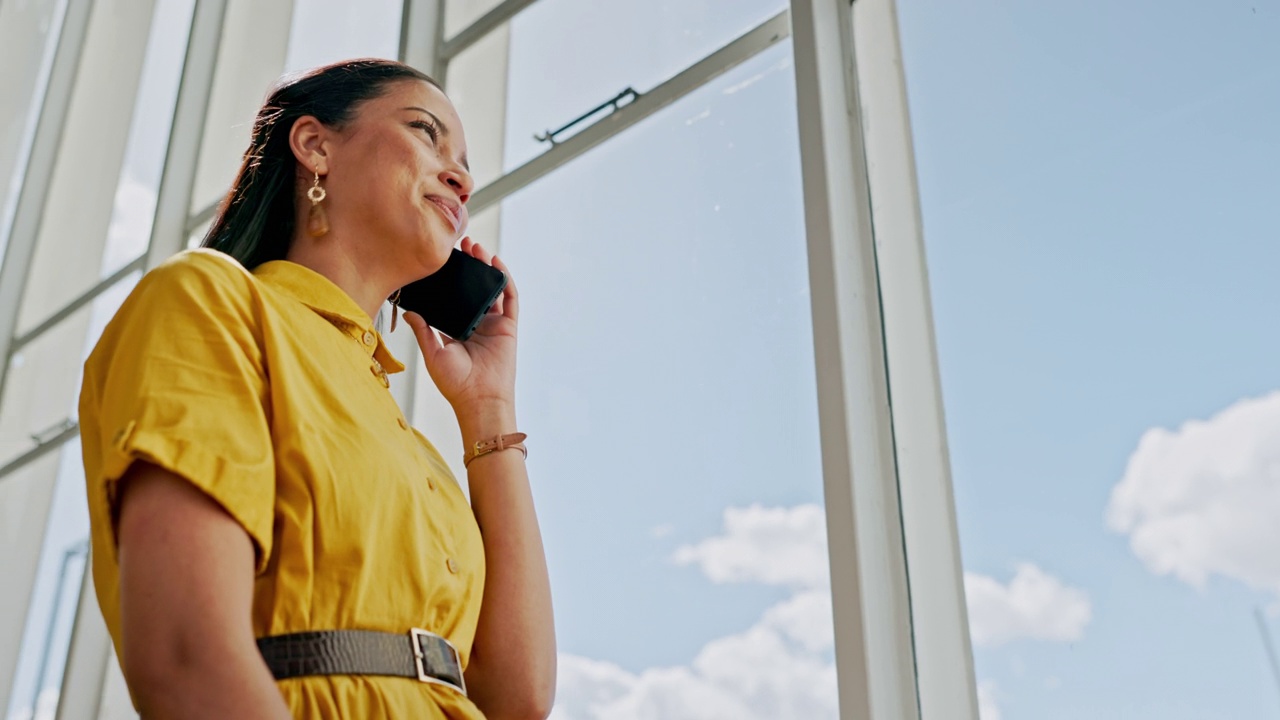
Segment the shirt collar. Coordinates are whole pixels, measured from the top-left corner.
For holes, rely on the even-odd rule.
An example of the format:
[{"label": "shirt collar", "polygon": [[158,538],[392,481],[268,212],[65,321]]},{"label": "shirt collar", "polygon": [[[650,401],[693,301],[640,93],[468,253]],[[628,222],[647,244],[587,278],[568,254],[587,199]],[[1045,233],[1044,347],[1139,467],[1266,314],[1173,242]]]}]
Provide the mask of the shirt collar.
[{"label": "shirt collar", "polygon": [[327,277],[303,265],[285,260],[275,260],[262,263],[253,270],[253,275],[261,281],[278,289],[306,305],[354,339],[390,374],[404,371],[405,366],[390,353],[381,335],[373,326],[370,318],[349,295]]}]

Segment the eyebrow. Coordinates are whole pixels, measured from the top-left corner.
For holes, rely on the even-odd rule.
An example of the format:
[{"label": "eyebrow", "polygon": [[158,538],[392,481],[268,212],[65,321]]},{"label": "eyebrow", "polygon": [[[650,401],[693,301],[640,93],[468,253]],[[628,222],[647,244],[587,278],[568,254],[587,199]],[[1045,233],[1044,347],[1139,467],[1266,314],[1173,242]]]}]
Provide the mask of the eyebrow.
[{"label": "eyebrow", "polygon": [[[438,116],[426,109],[416,106],[403,107],[402,110],[417,111],[425,114],[429,116],[433,119],[440,130],[441,134],[447,136],[449,135],[449,130],[447,126]],[[467,171],[470,172],[469,164],[465,153],[459,161]]]}]

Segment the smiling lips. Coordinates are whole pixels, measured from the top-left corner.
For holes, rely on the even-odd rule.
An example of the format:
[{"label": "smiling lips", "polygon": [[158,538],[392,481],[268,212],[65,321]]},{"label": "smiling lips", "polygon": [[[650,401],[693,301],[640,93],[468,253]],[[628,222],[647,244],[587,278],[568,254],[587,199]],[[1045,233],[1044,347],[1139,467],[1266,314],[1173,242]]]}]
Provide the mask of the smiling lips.
[{"label": "smiling lips", "polygon": [[456,233],[461,226],[462,222],[462,208],[458,203],[438,195],[431,195],[426,198],[441,209],[441,210],[450,221]]}]

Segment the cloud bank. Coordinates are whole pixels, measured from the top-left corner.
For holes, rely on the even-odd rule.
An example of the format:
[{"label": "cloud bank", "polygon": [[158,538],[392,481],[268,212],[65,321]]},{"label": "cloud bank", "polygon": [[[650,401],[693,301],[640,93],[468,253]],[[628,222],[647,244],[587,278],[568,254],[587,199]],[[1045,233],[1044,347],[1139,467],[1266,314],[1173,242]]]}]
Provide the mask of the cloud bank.
[{"label": "cloud bank", "polygon": [[561,655],[557,701],[551,720],[776,720],[780,718],[835,719],[838,715],[824,511],[814,504],[787,508],[766,508],[758,506],[726,509],[722,534],[677,549],[671,559],[678,565],[697,566],[714,583],[756,583],[793,589],[791,597],[767,609],[755,624],[740,633],[712,640],[685,666],[649,668],[636,675],[612,663],[571,655]]},{"label": "cloud bank", "polygon": [[1084,591],[1066,586],[1063,582],[1030,563],[1023,563],[1017,567],[1016,574],[1006,586],[991,577],[970,573],[964,574],[972,643],[981,646],[996,646],[1016,640],[1028,639],[1045,641],[1072,642],[1079,640],[1092,617],[1091,601]]},{"label": "cloud bank", "polygon": [[[714,583],[754,583],[789,588],[792,595],[769,608],[746,631],[709,641],[688,665],[648,668],[635,674],[611,662],[567,654],[561,654],[556,706],[551,720],[778,720],[782,718],[833,719],[838,716],[831,602],[824,510],[811,504],[785,508],[746,507],[726,509],[721,533],[675,550],[673,563],[696,567]],[[1088,596],[1030,564],[1023,564],[1007,585],[982,575],[965,575],[975,642],[998,644],[1018,639],[1060,641],[1078,639],[1092,616]],[[978,688],[981,720],[1000,720],[995,684],[983,681]]]},{"label": "cloud bank", "polygon": [[1280,391],[1266,396],[1238,401],[1207,420],[1191,420],[1175,430],[1151,429],[1142,436],[1119,483],[1113,488],[1106,517],[1112,530],[1128,535],[1132,551],[1153,574],[1173,576],[1198,588],[1216,575],[1280,596],[1280,524],[1275,519],[1280,516]]}]

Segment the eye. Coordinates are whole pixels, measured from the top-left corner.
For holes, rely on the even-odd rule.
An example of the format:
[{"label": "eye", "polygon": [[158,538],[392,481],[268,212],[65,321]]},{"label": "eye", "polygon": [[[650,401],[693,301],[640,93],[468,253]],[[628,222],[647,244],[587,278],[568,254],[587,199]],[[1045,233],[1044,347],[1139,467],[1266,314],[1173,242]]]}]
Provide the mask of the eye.
[{"label": "eye", "polygon": [[433,122],[424,120],[416,120],[409,123],[410,126],[419,129],[424,130],[431,138],[434,143],[439,138],[439,129]]}]

